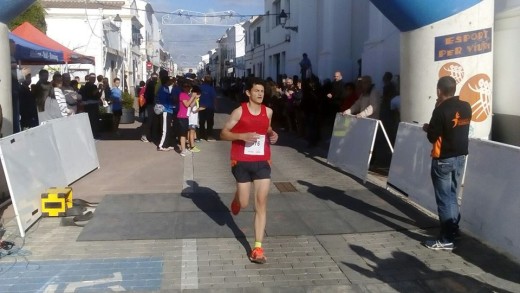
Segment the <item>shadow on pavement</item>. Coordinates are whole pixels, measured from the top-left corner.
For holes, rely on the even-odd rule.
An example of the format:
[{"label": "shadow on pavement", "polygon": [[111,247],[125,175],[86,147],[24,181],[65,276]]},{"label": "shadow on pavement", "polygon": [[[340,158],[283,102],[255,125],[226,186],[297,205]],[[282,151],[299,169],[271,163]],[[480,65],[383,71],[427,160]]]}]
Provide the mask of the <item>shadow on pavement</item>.
[{"label": "shadow on pavement", "polygon": [[400,216],[379,207],[375,206],[349,195],[342,190],[326,186],[318,186],[303,180],[298,180],[297,182],[302,185],[307,187],[309,193],[323,200],[336,202],[335,203],[348,209],[363,215],[397,231],[398,231],[417,241],[421,241],[425,240],[423,235],[411,232],[411,231],[396,222],[399,222],[419,228],[418,225],[423,221],[427,224],[431,219],[418,211],[414,211],[411,207],[405,206],[404,203],[397,203],[398,199],[387,195],[377,195],[387,203],[394,201],[391,205],[410,218]]},{"label": "shadow on pavement", "polygon": [[[226,204],[222,201],[217,192],[207,187],[202,187],[196,182],[192,180],[188,180],[187,183],[189,187],[182,191],[181,196],[186,198],[190,198],[199,209],[204,212],[216,223],[220,226],[227,225],[233,233],[235,237],[243,246],[248,256],[251,251],[251,248],[246,236],[233,219],[233,217]],[[208,206],[208,198],[212,198],[211,202],[211,206]],[[225,210],[230,212],[224,212],[215,213],[214,211],[225,211]]]},{"label": "shadow on pavement", "polygon": [[514,262],[506,256],[501,254],[486,246],[476,239],[464,235],[464,237],[457,245],[457,246],[452,252],[458,255],[466,261],[478,267],[484,271],[495,276],[515,283],[520,285],[520,264]]},{"label": "shadow on pavement", "polygon": [[[341,190],[326,186],[318,186],[299,179],[298,183],[307,187],[309,193],[323,200],[329,200],[381,223],[418,242],[423,242],[428,236],[413,232],[395,222],[398,221],[405,224],[412,225],[417,225],[416,219],[420,224],[421,221],[429,219],[430,223],[429,227],[421,227],[421,228],[437,227],[437,221],[425,215],[414,207],[408,205],[401,200],[393,195],[383,190],[373,191],[377,186],[368,186],[368,189],[374,192],[380,198],[410,218],[410,219],[394,214],[379,207],[372,205],[354,197]],[[453,252],[469,263],[494,276],[502,279],[510,281],[516,284],[520,284],[520,265],[511,260],[507,257],[486,246],[479,241],[467,235],[463,234],[461,239],[456,242],[456,246]],[[444,292],[492,292],[493,287],[487,285],[477,286],[480,282],[469,277],[464,279],[466,277],[450,272],[443,272],[449,275],[448,279],[452,279],[467,285],[477,281],[470,288],[482,288],[481,291],[466,290],[458,291],[444,290]],[[395,252],[394,259],[386,260],[382,260],[397,262],[401,259],[406,257],[405,253]],[[427,233],[435,238],[438,229],[428,229]],[[421,263],[420,269],[432,271]],[[361,252],[368,253],[373,252],[357,249]],[[413,262],[421,262],[414,258]],[[438,292],[438,288],[434,288],[434,292]],[[509,292],[503,290],[498,292]],[[394,219],[394,222],[388,219]]]},{"label": "shadow on pavement", "polygon": [[[366,261],[367,269],[357,264],[342,262],[342,264],[369,278],[379,279],[399,292],[495,292],[510,292],[482,282],[470,276],[464,275],[447,270],[441,271],[435,271],[428,267],[420,260],[416,257],[401,251],[393,251],[390,258],[380,258],[371,251],[356,245],[349,245],[353,251]],[[449,261],[446,261],[446,267],[450,266]]]}]

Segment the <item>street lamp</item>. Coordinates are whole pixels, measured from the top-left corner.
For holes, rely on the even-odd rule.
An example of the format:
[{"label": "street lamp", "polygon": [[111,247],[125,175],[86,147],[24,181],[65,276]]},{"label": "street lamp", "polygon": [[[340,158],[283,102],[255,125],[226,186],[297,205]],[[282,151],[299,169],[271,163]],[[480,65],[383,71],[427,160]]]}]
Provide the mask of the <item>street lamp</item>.
[{"label": "street lamp", "polygon": [[119,30],[121,28],[122,20],[120,16],[119,15],[118,13],[114,18],[113,21]]},{"label": "street lamp", "polygon": [[295,31],[296,32],[298,32],[298,26],[290,27],[292,26],[286,26],[286,23],[288,18],[288,14],[282,9],[281,14],[280,12],[279,17],[280,23],[282,27],[283,28]]}]

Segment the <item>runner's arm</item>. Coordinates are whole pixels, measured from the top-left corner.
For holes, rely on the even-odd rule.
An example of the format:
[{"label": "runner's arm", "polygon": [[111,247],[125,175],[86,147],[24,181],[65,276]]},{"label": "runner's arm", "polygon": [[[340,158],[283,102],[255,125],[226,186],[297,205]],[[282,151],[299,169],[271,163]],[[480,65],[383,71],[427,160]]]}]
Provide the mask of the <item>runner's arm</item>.
[{"label": "runner's arm", "polygon": [[274,131],[273,130],[271,126],[271,122],[273,113],[273,110],[272,109],[267,107],[267,113],[269,120],[269,127],[267,131],[267,134],[269,138],[269,140],[271,144],[275,144],[277,142],[278,138],[278,134]]}]

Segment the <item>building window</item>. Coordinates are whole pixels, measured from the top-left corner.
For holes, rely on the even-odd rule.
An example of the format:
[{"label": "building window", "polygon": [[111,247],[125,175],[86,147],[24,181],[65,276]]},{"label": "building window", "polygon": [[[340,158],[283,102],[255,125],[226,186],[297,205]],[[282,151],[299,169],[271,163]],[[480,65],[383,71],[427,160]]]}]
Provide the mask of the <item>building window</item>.
[{"label": "building window", "polygon": [[261,44],[261,27],[256,27],[255,32],[254,30],[254,35],[253,46],[255,47]]},{"label": "building window", "polygon": [[281,10],[281,1],[279,0],[277,0],[273,2],[273,8],[272,10],[275,17],[274,25],[273,27],[280,25],[280,18],[277,16],[280,14]]}]

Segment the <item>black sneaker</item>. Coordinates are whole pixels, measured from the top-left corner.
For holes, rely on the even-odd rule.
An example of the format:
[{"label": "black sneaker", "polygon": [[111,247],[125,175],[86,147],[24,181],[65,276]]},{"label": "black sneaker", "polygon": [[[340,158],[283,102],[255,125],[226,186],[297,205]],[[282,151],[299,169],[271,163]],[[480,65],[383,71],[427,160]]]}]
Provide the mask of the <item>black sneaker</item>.
[{"label": "black sneaker", "polygon": [[454,245],[453,242],[444,242],[440,240],[427,240],[422,244],[428,248],[434,250],[446,250],[450,251],[454,249]]}]

